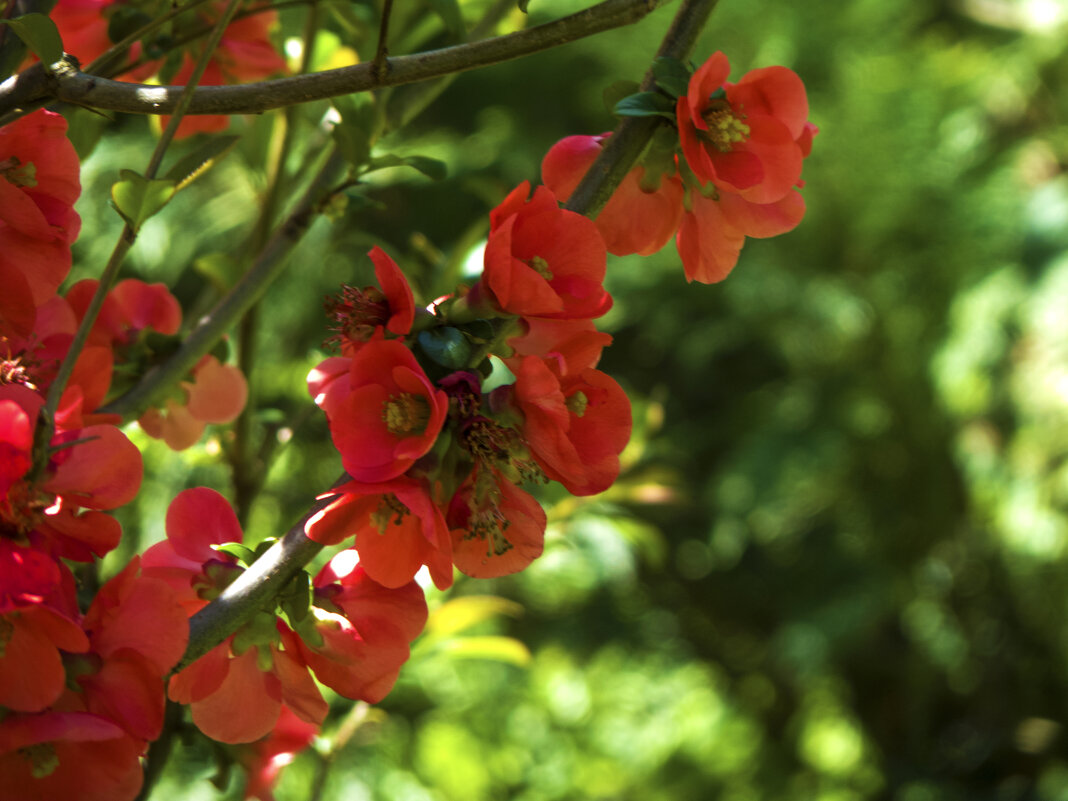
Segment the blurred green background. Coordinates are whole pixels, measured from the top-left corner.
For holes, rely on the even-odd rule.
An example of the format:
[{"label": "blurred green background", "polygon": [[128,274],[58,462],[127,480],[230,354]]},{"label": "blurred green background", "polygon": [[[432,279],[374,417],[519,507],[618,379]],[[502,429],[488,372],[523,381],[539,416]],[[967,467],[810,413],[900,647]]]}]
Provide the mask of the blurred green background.
[{"label": "blurred green background", "polygon": [[[803,76],[819,135],[805,168],[807,216],[795,233],[746,245],[734,274],[720,286],[687,285],[672,245],[651,258],[610,258],[607,283],[617,303],[603,323],[616,339],[600,364],[632,394],[637,425],[618,486],[596,499],[546,494],[550,525],[545,556],[522,575],[494,581],[460,580],[447,598],[431,591],[432,623],[392,695],[375,711],[340,703],[321,740],[282,774],[278,800],[460,801],[585,799],[894,801],[1068,799],[1068,517],[1068,4],[1054,0],[817,0],[805,3],[722,0],[693,55],[697,64],[718,48],[728,53],[735,81],[749,68],[783,63]],[[318,223],[263,306],[258,347],[256,437],[277,440],[248,529],[250,539],[278,535],[341,470],[302,380],[322,354],[321,299],[340,283],[369,284],[368,247],[380,243],[411,275],[427,300],[447,290],[486,228],[485,214],[520,180],[536,180],[542,154],[561,136],[612,129],[600,92],[616,79],[640,79],[678,3],[633,26],[522,60],[462,75],[411,126],[380,143],[383,151],[439,157],[450,172],[439,184],[404,169],[376,175],[335,221]],[[273,117],[238,122],[239,150],[148,224],[127,274],[173,283],[188,308],[212,299],[207,267],[235,260],[255,209]],[[120,223],[102,201],[118,167],[142,165],[152,141],[144,120],[120,119],[85,167],[84,232],[74,257],[82,275],[99,271]],[[216,438],[178,456],[142,438],[149,468],[139,505],[126,511],[127,551],[163,535],[160,509],[186,485],[230,486]],[[156,797],[215,798],[213,754],[194,743],[179,751]],[[354,30],[325,14],[322,60],[341,42],[374,52],[373,3],[355,3]],[[394,42],[393,52],[447,42],[428,2],[397,5],[418,25]],[[324,146],[317,127],[327,104],[312,104],[292,118],[311,151]],[[566,0],[531,0],[530,19],[540,22],[578,7]],[[240,779],[221,776],[225,797],[241,798]],[[292,11],[281,35],[299,36],[302,13]],[[462,3],[469,21],[490,4]]]}]

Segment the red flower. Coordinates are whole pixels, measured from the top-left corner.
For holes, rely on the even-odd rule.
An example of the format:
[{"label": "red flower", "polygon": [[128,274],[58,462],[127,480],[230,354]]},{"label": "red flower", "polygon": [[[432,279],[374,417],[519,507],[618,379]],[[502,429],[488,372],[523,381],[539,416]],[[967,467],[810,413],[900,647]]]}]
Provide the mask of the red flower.
[{"label": "red flower", "polygon": [[531,355],[562,360],[561,372],[574,372],[589,367],[595,367],[599,361],[603,348],[611,344],[613,338],[609,334],[597,331],[591,320],[551,320],[536,318],[524,319],[526,330],[524,334],[507,339],[507,343],[514,351],[514,355],[504,360],[511,370],[515,371],[524,356]]},{"label": "red flower", "polygon": [[78,682],[85,692],[89,711],[97,713],[117,722],[129,733],[144,740],[154,740],[161,732],[165,701],[163,676],[178,662],[185,650],[189,631],[186,614],[174,592],[162,580],[138,575],[141,561],[136,556],[127,567],[103,586],[94,599],[83,624],[90,637],[90,648],[98,663],[77,677]]},{"label": "red flower", "polygon": [[[285,61],[271,43],[269,31],[277,22],[277,12],[263,11],[232,21],[228,26],[217,50],[213,53],[200,81],[201,86],[220,85],[248,80],[258,80],[285,70]],[[184,117],[175,136],[180,138],[201,132],[216,132],[224,130],[229,126],[230,118],[224,115],[200,115]],[[182,66],[174,78],[175,85],[184,85],[192,74],[195,64],[195,55],[186,52]],[[224,4],[216,3],[216,10],[200,14],[206,24],[213,25]],[[161,126],[166,126],[170,116],[161,116]]]},{"label": "red flower", "polygon": [[[629,172],[594,221],[606,244],[608,251],[619,256],[632,254],[649,255],[661,249],[676,231],[683,211],[683,187],[677,175],[665,176],[654,191],[645,191],[641,185],[645,170],[639,165]],[[605,141],[610,134],[598,136],[569,136],[555,143],[543,160],[541,169],[543,182],[561,201],[566,201],[599,155]]]},{"label": "red flower", "polygon": [[[274,729],[284,704],[309,723],[320,724],[328,708],[300,657],[294,635],[270,613],[263,613],[246,627],[256,627],[240,647],[235,639],[248,631],[243,629],[171,678],[168,694],[173,701],[190,705],[194,722],[207,736],[226,743],[249,742],[261,738]],[[148,549],[143,560],[145,576],[164,580],[178,591],[179,599],[188,615],[194,613],[231,581],[240,568],[231,557],[213,550],[212,544],[241,541],[242,533],[235,514],[223,497],[208,488],[193,488],[177,495],[167,513],[167,541]]]},{"label": "red flower", "polygon": [[66,135],[67,123],[60,115],[40,109],[0,129],[0,287],[0,333],[28,334],[34,322],[33,309],[47,301],[55,293],[71,267],[70,245],[80,230],[80,219],[72,206],[80,193],[78,157]]},{"label": "red flower", "polygon": [[3,792],[6,797],[23,801],[54,801],[58,799],[77,799],[81,801],[129,801],[137,795],[142,785],[142,767],[139,759],[145,747],[145,741],[130,737],[115,723],[103,717],[76,709],[51,711],[39,714],[8,714],[0,723],[0,775],[4,779]]},{"label": "red flower", "polygon": [[345,697],[377,703],[392,689],[402,666],[409,656],[409,643],[422,632],[427,618],[427,607],[421,588],[413,580],[395,588],[387,588],[372,580],[352,550],[337,555],[315,578],[315,606],[312,611],[316,618],[316,629],[322,638],[322,645],[313,645],[300,641],[300,652],[318,680]]},{"label": "red flower", "polygon": [[484,259],[484,274],[478,286],[483,287],[501,311],[526,317],[591,318],[602,316],[611,306],[611,297],[602,287],[606,266],[606,248],[594,223],[582,215],[560,209],[554,196],[548,188],[540,186],[528,202],[529,181],[518,186],[490,215],[491,228]]},{"label": "red flower", "polygon": [[274,801],[272,789],[282,768],[289,764],[297,754],[311,744],[319,730],[319,726],[307,722],[301,719],[287,707],[283,707],[277,724],[268,736],[239,749],[237,759],[248,775],[243,797],[260,799],[260,801]]},{"label": "red flower", "polygon": [[521,571],[542,553],[546,520],[545,512],[535,498],[493,470],[476,470],[470,479],[457,491],[450,504],[447,518],[452,540],[454,564],[465,574],[477,578],[492,578]]},{"label": "red flower", "polygon": [[370,287],[358,289],[344,284],[341,296],[326,302],[326,309],[336,333],[328,340],[338,343],[344,355],[349,356],[360,346],[384,329],[393,335],[404,336],[410,332],[414,320],[415,308],[413,294],[405,276],[395,263],[380,247],[375,246],[368,254],[375,266],[375,272],[380,288]]},{"label": "red flower", "polygon": [[521,363],[512,392],[512,404],[524,414],[523,435],[535,459],[549,478],[561,482],[573,495],[592,495],[607,489],[614,481],[620,470],[619,456],[629,439],[631,431],[631,414],[629,400],[619,384],[602,372],[588,368],[575,373],[561,375],[553,369],[550,362],[528,355]]},{"label": "red flower", "polygon": [[[182,318],[181,306],[166,285],[161,283],[149,284],[137,279],[125,279],[114,286],[107,296],[90,333],[88,343],[111,347],[117,345],[129,345],[144,329],[151,329],[162,334],[173,335],[179,330]],[[86,310],[99,284],[96,279],[85,279],[73,285],[65,294],[66,299],[75,313],[79,322],[84,318]]]},{"label": "red flower", "polygon": [[400,341],[379,339],[367,343],[349,359],[337,357],[324,360],[308,377],[309,391],[326,414],[334,444],[340,453],[345,470],[357,481],[370,483],[390,480],[402,474],[432,448],[449,409],[446,394],[435,388],[409,350]]},{"label": "red flower", "polygon": [[245,406],[248,394],[247,381],[239,368],[221,363],[215,356],[207,355],[193,368],[193,382],[182,381],[181,386],[186,394],[186,403],[182,404],[172,398],[167,400],[165,410],[149,409],[138,420],[139,425],[151,437],[164,440],[172,450],[183,450],[198,442],[207,424],[226,424],[236,419]]},{"label": "red flower", "polygon": [[308,537],[325,545],[338,544],[353,535],[362,567],[373,580],[389,588],[401,587],[409,582],[422,565],[427,565],[436,586],[443,590],[451,585],[453,578],[448,532],[441,513],[432,501],[424,484],[403,476],[389,481],[371,484],[350,482],[329,492],[337,499],[307,522],[305,532]]},{"label": "red flower", "polygon": [[727,83],[729,64],[726,55],[717,51],[691,76],[687,95],[679,98],[676,111],[682,149],[690,168],[700,180],[713,182],[720,190],[741,193],[745,199],[755,203],[772,203],[784,197],[799,180],[804,154],[798,140],[805,136],[808,111],[805,89],[796,72],[777,66],[750,71],[736,84]]}]

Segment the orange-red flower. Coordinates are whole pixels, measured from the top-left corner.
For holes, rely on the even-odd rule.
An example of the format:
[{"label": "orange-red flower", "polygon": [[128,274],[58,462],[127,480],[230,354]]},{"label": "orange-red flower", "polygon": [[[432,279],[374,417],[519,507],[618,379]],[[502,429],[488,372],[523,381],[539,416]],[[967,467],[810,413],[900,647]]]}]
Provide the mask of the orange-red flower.
[{"label": "orange-red flower", "polygon": [[[668,242],[678,227],[683,209],[683,187],[677,175],[664,176],[656,190],[646,191],[641,187],[645,169],[639,165],[628,173],[594,221],[604,240],[609,252],[619,256],[632,254],[649,255],[658,251]],[[598,136],[568,136],[554,144],[541,162],[542,181],[562,201],[566,201],[599,155],[608,134]]]},{"label": "orange-red flower", "polygon": [[326,414],[334,444],[340,453],[345,470],[355,480],[368,483],[386,481],[402,474],[432,448],[448,412],[448,401],[444,392],[435,388],[411,352],[400,341],[376,339],[363,345],[351,358],[336,357],[325,360],[308,375],[309,391]]},{"label": "orange-red flower", "polygon": [[322,644],[299,643],[300,652],[318,680],[345,697],[377,703],[392,689],[401,668],[410,655],[409,645],[422,631],[427,619],[427,608],[423,592],[417,583],[411,581],[394,588],[388,588],[372,580],[353,551],[342,551],[315,577],[315,628],[322,638]]},{"label": "orange-red flower", "polygon": [[740,193],[747,201],[764,204],[778,201],[796,185],[800,177],[804,154],[798,140],[806,134],[808,103],[803,83],[793,71],[779,65],[750,71],[736,84],[728,83],[729,63],[725,55],[717,50],[691,77],[686,95],[678,99],[676,112],[682,149],[690,168],[700,180],[714,183],[722,191]]},{"label": "orange-red flower", "polygon": [[606,266],[606,248],[594,223],[584,216],[559,208],[556,198],[548,188],[540,185],[528,201],[529,182],[523,182],[490,214],[491,229],[484,257],[484,274],[478,285],[501,311],[526,317],[575,318],[593,318],[603,315],[611,306],[611,297],[602,287]]},{"label": "orange-red flower", "polygon": [[359,289],[343,284],[341,296],[326,301],[326,309],[335,333],[328,341],[338,343],[343,355],[350,356],[357,348],[380,332],[403,336],[410,332],[414,320],[415,310],[413,293],[403,273],[395,262],[377,244],[368,254],[374,264],[379,287],[366,287]]},{"label": "orange-red flower", "polygon": [[376,582],[390,588],[397,588],[409,582],[422,565],[427,565],[435,585],[442,589],[451,586],[453,580],[450,543],[444,519],[423,482],[403,476],[379,483],[348,482],[327,494],[337,498],[308,521],[304,530],[309,538],[326,545],[337,544],[353,536],[363,569]]},{"label": "orange-red flower", "polygon": [[73,147],[66,136],[67,123],[61,115],[39,109],[0,129],[0,287],[0,334],[28,334],[34,323],[34,309],[52,297],[71,267],[70,246],[80,230],[80,219],[72,206],[80,193],[79,162]]},{"label": "orange-red flower", "polygon": [[510,401],[524,416],[523,435],[534,458],[549,478],[560,482],[574,495],[592,495],[607,489],[614,481],[620,470],[619,456],[630,437],[632,421],[629,399],[617,382],[602,372],[588,368],[572,373],[560,374],[558,363],[528,355],[520,363]]}]

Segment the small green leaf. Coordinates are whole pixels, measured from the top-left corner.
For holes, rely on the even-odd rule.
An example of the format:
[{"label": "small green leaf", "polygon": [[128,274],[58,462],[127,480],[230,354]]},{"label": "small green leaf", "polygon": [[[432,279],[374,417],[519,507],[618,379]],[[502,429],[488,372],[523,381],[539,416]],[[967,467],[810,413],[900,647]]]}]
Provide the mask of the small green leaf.
[{"label": "small green leaf", "polygon": [[417,170],[432,180],[438,181],[444,179],[447,175],[447,168],[444,162],[424,156],[408,156],[404,157],[393,154],[385,154],[370,160],[371,169],[381,169],[390,167],[407,166]]},{"label": "small green leaf", "polygon": [[55,23],[46,15],[34,12],[7,20],[0,20],[0,24],[5,24],[10,26],[14,32],[37,57],[47,66],[60,60],[63,56],[63,46],[61,38]]},{"label": "small green leaf", "polygon": [[500,636],[481,636],[477,637],[466,637],[441,643],[440,651],[451,658],[476,659],[486,659],[511,664],[522,667],[527,665],[531,659],[530,650],[521,642],[513,638]]},{"label": "small green leaf", "polygon": [[612,113],[617,104],[626,97],[639,92],[639,86],[638,82],[630,80],[621,80],[612,83],[603,90],[602,97],[605,108],[609,113]]},{"label": "small green leaf", "polygon": [[626,97],[619,101],[612,112],[618,116],[631,117],[662,116],[672,120],[676,120],[674,100],[657,92],[641,92]]},{"label": "small green leaf", "polygon": [[442,20],[449,33],[461,39],[466,38],[466,30],[458,0],[426,0],[434,11]]},{"label": "small green leaf", "polygon": [[670,57],[663,56],[655,59],[652,69],[657,85],[664,91],[676,98],[687,94],[690,77],[690,72],[681,61]]},{"label": "small green leaf", "polygon": [[306,571],[300,570],[286,587],[280,597],[280,606],[287,616],[294,624],[304,619],[309,612],[313,597],[313,590],[311,577]]},{"label": "small green leaf", "polygon": [[211,138],[195,150],[174,164],[166,174],[165,179],[174,181],[176,191],[182,189],[190,184],[227,154],[240,139],[238,135],[225,135]]},{"label": "small green leaf", "polygon": [[175,181],[168,179],[149,179],[131,170],[120,170],[120,180],[112,186],[111,195],[116,209],[131,228],[136,232],[145,221],[160,211],[176,193]]},{"label": "small green leaf", "polygon": [[471,356],[472,348],[466,337],[456,328],[445,326],[425,331],[419,333],[417,341],[423,352],[434,362],[451,371],[465,368]]},{"label": "small green leaf", "polygon": [[211,546],[213,550],[232,556],[245,564],[249,564],[253,553],[249,548],[240,543],[232,542],[229,543],[215,544]]}]

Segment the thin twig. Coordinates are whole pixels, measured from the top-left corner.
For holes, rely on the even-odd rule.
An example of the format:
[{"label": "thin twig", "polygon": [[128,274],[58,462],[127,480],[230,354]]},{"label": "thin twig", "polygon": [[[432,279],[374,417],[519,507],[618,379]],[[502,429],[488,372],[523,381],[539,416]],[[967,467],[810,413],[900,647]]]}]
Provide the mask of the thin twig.
[{"label": "thin twig", "polygon": [[[569,209],[595,218],[610,198],[613,192],[641,155],[657,128],[662,124],[671,124],[658,117],[625,117],[606,141],[598,158],[590,168],[565,205]],[[702,28],[719,0],[684,0],[656,55],[686,61]],[[650,67],[640,87],[641,92],[654,89],[654,76]]]},{"label": "thin twig", "polygon": [[[375,76],[373,62],[316,73],[236,86],[199,86],[186,113],[195,115],[252,113],[384,87],[413,83],[511,60],[636,22],[667,0],[606,0],[602,3],[562,19],[503,36],[390,59],[388,72],[379,79]],[[125,83],[88,75],[68,64],[49,75],[38,64],[0,84],[0,117],[40,98],[52,98],[95,109],[144,114],[171,114],[184,87]]]}]

